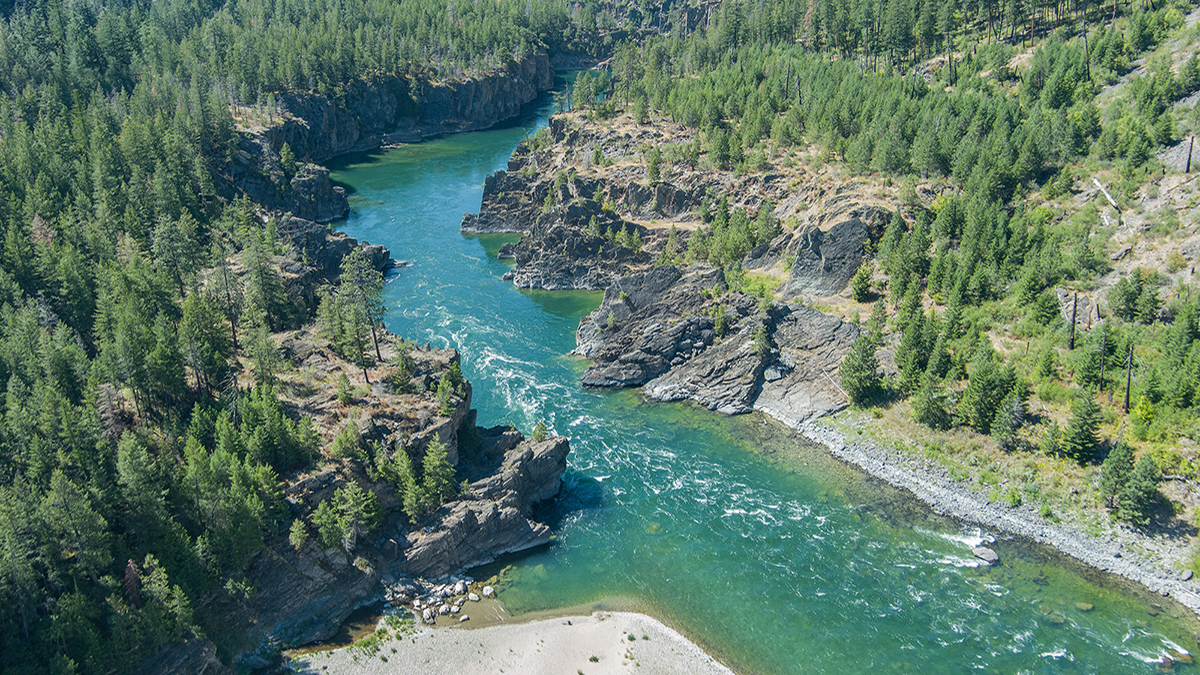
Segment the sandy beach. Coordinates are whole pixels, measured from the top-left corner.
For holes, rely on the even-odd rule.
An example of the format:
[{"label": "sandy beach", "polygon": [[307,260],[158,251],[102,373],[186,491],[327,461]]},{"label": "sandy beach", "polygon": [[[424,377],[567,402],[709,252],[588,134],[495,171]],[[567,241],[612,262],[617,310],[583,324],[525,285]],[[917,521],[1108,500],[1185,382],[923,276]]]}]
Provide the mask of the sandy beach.
[{"label": "sandy beach", "polygon": [[680,675],[732,675],[732,671],[672,629],[650,617],[638,613],[600,611],[588,616],[563,617],[526,622],[501,624],[472,629],[467,627],[441,628],[420,627],[380,642],[376,653],[353,647],[305,655],[292,661],[294,672],[327,675],[394,675],[422,672],[448,672],[460,675],[504,673],[526,675],[568,675],[575,672],[590,675],[629,673]]}]

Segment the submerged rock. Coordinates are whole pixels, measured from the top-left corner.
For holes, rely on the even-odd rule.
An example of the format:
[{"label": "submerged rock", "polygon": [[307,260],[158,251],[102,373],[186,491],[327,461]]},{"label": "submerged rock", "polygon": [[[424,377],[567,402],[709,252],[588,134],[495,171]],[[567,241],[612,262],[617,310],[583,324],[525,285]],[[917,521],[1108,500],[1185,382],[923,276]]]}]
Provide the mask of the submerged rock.
[{"label": "submerged rock", "polygon": [[973,549],[972,554],[977,558],[990,565],[996,564],[999,560],[998,554],[993,550],[989,548],[980,546]]}]

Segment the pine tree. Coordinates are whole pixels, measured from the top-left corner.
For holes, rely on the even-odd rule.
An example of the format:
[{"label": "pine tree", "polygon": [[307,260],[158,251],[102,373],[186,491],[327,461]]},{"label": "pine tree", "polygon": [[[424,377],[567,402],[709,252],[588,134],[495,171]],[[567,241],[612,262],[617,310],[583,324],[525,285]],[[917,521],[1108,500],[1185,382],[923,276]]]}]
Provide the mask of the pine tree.
[{"label": "pine tree", "polygon": [[[382,298],[383,282],[382,274],[372,266],[360,246],[343,258],[341,265],[341,275],[338,293],[344,304],[345,316],[354,326],[347,326],[347,332],[359,330],[359,324],[369,332],[377,361],[383,361],[379,346],[378,331],[385,312]],[[365,369],[368,356],[355,354],[354,359]]]},{"label": "pine tree", "polygon": [[991,425],[991,436],[1002,451],[1011,452],[1017,449],[1017,432],[1024,423],[1025,417],[1025,403],[1018,390],[1014,388],[1004,398],[999,405]]},{"label": "pine tree", "polygon": [[1094,394],[1089,390],[1082,390],[1076,394],[1072,404],[1072,417],[1061,441],[1063,451],[1082,465],[1090,462],[1099,443],[1097,435],[1100,419],[1100,410],[1094,399]]},{"label": "pine tree", "polygon": [[958,404],[958,417],[980,434],[989,434],[999,401],[997,392],[998,378],[995,355],[989,345],[983,345],[971,363],[968,372],[969,376],[967,385]]},{"label": "pine tree", "polygon": [[881,379],[878,372],[879,364],[876,355],[876,343],[869,334],[862,334],[853,343],[839,370],[841,385],[853,405],[861,406],[870,401],[877,393]]},{"label": "pine tree", "polygon": [[869,301],[872,295],[871,288],[873,265],[872,261],[865,261],[859,267],[852,278],[851,285],[852,297],[855,302],[864,303]]},{"label": "pine tree", "polygon": [[1121,492],[1117,516],[1139,525],[1145,525],[1149,523],[1151,509],[1158,496],[1157,486],[1161,478],[1161,471],[1149,455],[1144,455],[1138,462]]},{"label": "pine tree", "polygon": [[434,510],[454,494],[454,480],[455,470],[448,460],[446,444],[435,438],[429,444],[426,450],[422,465],[422,488],[424,503],[422,511],[427,512]]},{"label": "pine tree", "polygon": [[1118,499],[1123,492],[1135,468],[1135,461],[1133,449],[1127,444],[1122,442],[1117,444],[1109,453],[1102,466],[1100,487],[1110,509],[1115,507]]},{"label": "pine tree", "polygon": [[921,386],[917,391],[912,400],[912,414],[914,420],[933,429],[944,429],[949,424],[949,414],[946,407],[945,393],[940,380],[931,372],[927,372],[923,378]]},{"label": "pine tree", "polygon": [[290,145],[285,141],[280,151],[280,163],[286,179],[289,180],[297,173],[298,168],[296,156]]}]

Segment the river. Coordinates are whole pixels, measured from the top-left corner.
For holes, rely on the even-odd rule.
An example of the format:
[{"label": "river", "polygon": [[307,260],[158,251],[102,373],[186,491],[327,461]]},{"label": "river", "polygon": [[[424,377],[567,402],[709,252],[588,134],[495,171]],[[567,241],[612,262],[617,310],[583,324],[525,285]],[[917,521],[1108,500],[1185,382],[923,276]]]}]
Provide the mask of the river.
[{"label": "river", "polygon": [[579,319],[600,303],[600,293],[520,291],[501,279],[509,264],[496,259],[498,245],[514,237],[460,235],[460,216],[479,209],[485,175],[504,166],[518,141],[545,123],[550,101],[546,97],[504,127],[342,158],[332,164],[335,180],[351,188],[351,216],[338,226],[355,237],[387,246],[396,259],[410,262],[387,281],[388,328],[406,338],[461,350],[481,425],[512,423],[527,432],[540,420],[572,442],[563,495],[537,515],[554,526],[558,537],[549,547],[474,572],[477,577],[501,574],[502,601],[513,615],[582,606],[642,610],[676,627],[741,674],[884,672],[943,673],[1148,673],[1165,649],[1197,648],[1197,624],[1188,611],[1120,581],[1084,568],[1041,547],[1002,538],[992,545],[1003,561],[995,568],[978,566],[969,551],[979,531],[939,518],[894,489],[844,465],[769,419],[754,415],[726,418],[686,404],[646,404],[636,391],[589,391],[578,384],[585,363],[569,355]]}]

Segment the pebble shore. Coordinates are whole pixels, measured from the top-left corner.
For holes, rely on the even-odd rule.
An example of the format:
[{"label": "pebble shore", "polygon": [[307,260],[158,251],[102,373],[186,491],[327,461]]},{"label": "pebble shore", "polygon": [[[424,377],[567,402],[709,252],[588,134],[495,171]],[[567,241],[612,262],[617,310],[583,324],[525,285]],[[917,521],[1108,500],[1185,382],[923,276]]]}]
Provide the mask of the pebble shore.
[{"label": "pebble shore", "polygon": [[906,490],[940,514],[1049,545],[1063,553],[1096,569],[1117,575],[1140,584],[1164,597],[1170,597],[1200,615],[1200,589],[1189,570],[1168,567],[1160,560],[1147,559],[1131,551],[1117,539],[1107,540],[1096,538],[1065,525],[1048,522],[1027,506],[1014,508],[991,502],[965,485],[952,479],[946,470],[865,438],[849,439],[840,431],[819,420],[812,420],[798,426],[799,433],[809,440],[825,447],[835,456],[896,487]]}]

